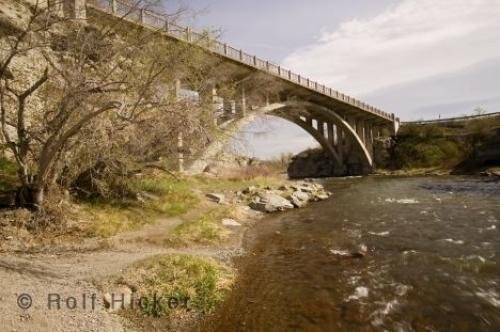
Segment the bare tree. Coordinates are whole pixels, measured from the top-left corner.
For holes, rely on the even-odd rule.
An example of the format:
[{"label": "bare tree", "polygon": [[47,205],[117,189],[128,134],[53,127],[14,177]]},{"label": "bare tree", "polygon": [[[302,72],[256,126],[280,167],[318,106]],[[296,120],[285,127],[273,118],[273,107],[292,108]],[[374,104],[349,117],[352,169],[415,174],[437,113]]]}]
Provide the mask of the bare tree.
[{"label": "bare tree", "polygon": [[[150,158],[164,149],[166,154],[173,151],[175,134],[181,130],[206,132],[209,121],[203,121],[204,110],[202,106],[178,99],[173,92],[172,82],[183,75],[203,79],[203,75],[197,75],[192,73],[206,70],[207,63],[199,51],[190,45],[169,41],[159,34],[123,20],[83,25],[76,22],[63,20],[45,8],[31,7],[31,15],[28,27],[7,37],[8,44],[2,51],[2,61],[0,65],[0,108],[3,139],[13,155],[18,166],[21,185],[18,194],[19,205],[41,209],[48,186],[59,183],[63,174],[69,178],[77,176],[82,168],[106,158],[118,160],[122,157],[139,160]],[[26,70],[26,64],[32,61],[37,65],[31,70]]]}]

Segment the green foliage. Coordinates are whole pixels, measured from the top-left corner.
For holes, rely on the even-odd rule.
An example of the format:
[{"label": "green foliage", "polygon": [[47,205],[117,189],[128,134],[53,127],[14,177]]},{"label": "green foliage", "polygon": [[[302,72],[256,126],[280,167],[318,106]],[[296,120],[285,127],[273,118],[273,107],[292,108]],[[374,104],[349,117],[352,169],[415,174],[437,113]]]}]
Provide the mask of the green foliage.
[{"label": "green foliage", "polygon": [[168,216],[177,216],[185,213],[196,206],[199,202],[199,198],[192,192],[193,184],[189,178],[175,178],[171,176],[162,176],[160,177],[145,178],[135,179],[130,181],[130,186],[134,191],[141,192],[147,192],[158,195],[161,199],[149,203],[148,206],[158,212]]},{"label": "green foliage", "polygon": [[[139,295],[151,299],[155,296],[165,298],[175,298],[187,304],[187,309],[209,314],[224,298],[228,290],[227,285],[231,283],[232,276],[228,270],[211,259],[190,255],[160,255],[136,264],[135,269],[139,270],[138,291]],[[176,308],[166,305],[162,300],[160,306],[146,306],[140,309],[145,315],[162,316],[171,316],[176,310],[185,309],[182,305]]]},{"label": "green foliage", "polygon": [[446,168],[454,166],[460,162],[466,157],[468,149],[464,141],[459,139],[455,135],[455,129],[436,125],[416,126],[411,125],[403,128],[397,138],[397,143],[394,152],[395,161],[398,167],[405,168],[438,167]]}]

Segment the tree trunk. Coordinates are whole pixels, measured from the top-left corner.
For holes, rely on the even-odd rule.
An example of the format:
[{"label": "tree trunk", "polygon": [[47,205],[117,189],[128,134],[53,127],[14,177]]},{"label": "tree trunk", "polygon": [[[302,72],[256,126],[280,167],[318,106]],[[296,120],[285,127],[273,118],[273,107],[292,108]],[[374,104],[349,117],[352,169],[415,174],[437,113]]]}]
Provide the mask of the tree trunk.
[{"label": "tree trunk", "polygon": [[17,192],[16,199],[16,206],[21,207],[27,208],[31,210],[37,210],[35,211],[41,210],[44,200],[44,188],[41,186],[32,186],[27,185],[19,187]]}]

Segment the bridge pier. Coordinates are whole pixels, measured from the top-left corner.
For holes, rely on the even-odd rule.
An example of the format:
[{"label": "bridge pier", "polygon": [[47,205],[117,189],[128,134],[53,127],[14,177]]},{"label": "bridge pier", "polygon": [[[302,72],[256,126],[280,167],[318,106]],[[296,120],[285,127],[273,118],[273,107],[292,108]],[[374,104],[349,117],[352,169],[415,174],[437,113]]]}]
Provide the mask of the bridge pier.
[{"label": "bridge pier", "polygon": [[180,100],[181,96],[181,80],[179,79],[175,79],[173,83],[172,90],[171,88],[173,98],[177,101]]},{"label": "bridge pier", "polygon": [[319,133],[320,136],[324,138],[325,137],[324,132],[324,122],[321,120],[317,120],[317,128],[316,128]]},{"label": "bridge pier", "polygon": [[371,122],[367,121],[365,121],[365,130],[366,140],[365,144],[370,154],[373,156],[373,125]]},{"label": "bridge pier", "polygon": [[[182,128],[176,128],[178,129],[177,138],[177,166],[176,164],[177,171],[182,172],[184,171],[184,154],[183,152],[184,148],[184,144]],[[181,80],[179,79],[175,79],[171,90],[172,92],[172,96],[175,101],[177,101],[181,99],[181,87],[182,89]]]},{"label": "bridge pier", "polygon": [[332,123],[328,122],[327,125],[328,138],[329,144],[331,144],[334,148],[336,144],[334,134],[335,129],[335,125]]},{"label": "bridge pier", "polygon": [[355,118],[356,128],[355,130],[357,134],[360,138],[363,143],[367,143],[365,141],[365,133],[364,129],[365,129],[363,120],[358,118]]},{"label": "bridge pier", "polygon": [[86,20],[87,17],[86,12],[86,4],[87,0],[48,0],[47,3],[52,13],[58,16],[71,19],[82,20]]},{"label": "bridge pier", "polygon": [[208,107],[208,108],[210,112],[213,117],[214,125],[217,126],[217,117],[216,113],[217,109],[217,92],[216,88],[212,85],[211,84],[208,88],[199,92],[200,101],[203,106]]},{"label": "bridge pier", "polygon": [[247,108],[247,103],[245,91],[244,87],[240,88],[236,96],[235,105],[235,112],[237,116],[242,118],[246,116]]},{"label": "bridge pier", "polygon": [[225,122],[234,118],[234,101],[229,99],[230,98],[224,98],[223,101],[223,117],[222,122]]}]

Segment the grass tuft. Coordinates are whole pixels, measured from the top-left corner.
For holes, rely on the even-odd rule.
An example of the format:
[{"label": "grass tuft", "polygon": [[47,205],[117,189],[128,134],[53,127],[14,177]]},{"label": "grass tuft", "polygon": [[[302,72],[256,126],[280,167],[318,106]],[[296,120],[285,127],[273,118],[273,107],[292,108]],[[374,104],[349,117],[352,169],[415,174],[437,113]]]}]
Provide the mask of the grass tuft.
[{"label": "grass tuft", "polygon": [[162,301],[160,306],[156,305],[146,306],[140,308],[143,314],[150,316],[170,316],[175,313],[184,310],[193,310],[203,313],[211,313],[224,298],[232,283],[233,276],[230,270],[210,258],[181,254],[170,254],[157,256],[137,263],[128,273],[125,277],[128,283],[136,284],[139,297],[168,299],[173,298],[178,299],[178,306],[174,307]]}]

